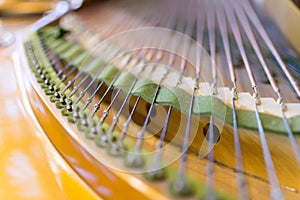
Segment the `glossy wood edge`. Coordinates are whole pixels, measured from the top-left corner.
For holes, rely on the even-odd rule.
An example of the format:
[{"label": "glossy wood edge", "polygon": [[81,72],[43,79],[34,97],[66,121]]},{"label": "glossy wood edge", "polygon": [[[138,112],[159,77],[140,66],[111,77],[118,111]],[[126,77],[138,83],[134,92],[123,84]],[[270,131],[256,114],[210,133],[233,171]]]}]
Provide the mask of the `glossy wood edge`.
[{"label": "glossy wood edge", "polygon": [[[18,37],[18,49],[22,67],[23,67],[22,71],[24,72],[22,80],[27,79],[30,85],[26,87],[26,97],[30,106],[37,123],[38,123],[45,134],[63,158],[71,167],[86,183],[90,188],[100,196],[106,199],[119,199],[127,196],[136,199],[150,199],[154,198],[165,199],[163,195],[146,184],[137,179],[134,181],[132,176],[126,173],[110,169],[98,161],[89,151],[86,146],[72,131],[60,115],[60,110],[54,110],[49,107],[50,102],[47,98],[43,91],[35,80],[26,60],[21,37]],[[41,113],[41,109],[45,111]],[[140,184],[134,184],[138,182]]]},{"label": "glossy wood edge", "polygon": [[[26,88],[28,84],[23,80],[22,70],[20,64],[19,56],[17,52],[13,52],[11,56],[13,63],[13,70],[15,73],[19,90],[21,94],[20,95],[20,99],[28,117],[30,117],[30,122],[33,122],[35,129],[37,129],[37,136],[43,145],[46,145],[48,150],[51,150],[51,152],[56,152],[51,154],[56,156],[59,155],[45,134],[40,134],[45,132],[43,130],[38,122],[31,107],[27,97]],[[68,172],[69,177],[65,177],[65,181],[61,182],[63,180],[58,180],[60,183],[62,188],[68,190],[67,194],[73,188],[72,194],[69,196],[68,194],[68,198],[75,197],[75,196],[82,197],[87,196],[92,199],[100,199],[100,197],[79,177],[77,173],[68,166],[66,162],[64,162],[62,157],[56,157],[56,162],[62,162],[60,165],[64,166],[64,170]],[[73,185],[75,181],[78,186]],[[81,190],[76,190],[76,192],[73,191],[77,188]],[[30,184],[30,180],[27,180],[29,184]]]},{"label": "glossy wood edge", "polygon": [[25,1],[5,0],[7,1],[0,2],[0,15],[7,16],[24,15],[28,15],[41,14],[47,11],[51,10],[51,9],[53,5],[53,1]]}]

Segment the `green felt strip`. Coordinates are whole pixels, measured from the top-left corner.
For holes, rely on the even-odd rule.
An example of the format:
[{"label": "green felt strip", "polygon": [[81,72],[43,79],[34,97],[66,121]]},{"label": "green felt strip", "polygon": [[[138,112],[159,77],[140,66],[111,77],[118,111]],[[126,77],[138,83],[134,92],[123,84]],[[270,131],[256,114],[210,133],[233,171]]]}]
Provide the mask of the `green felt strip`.
[{"label": "green felt strip", "polygon": [[118,68],[114,67],[116,66],[110,65],[106,67],[103,71],[99,77],[98,75],[98,79],[103,81],[108,85],[110,84],[119,71]]},{"label": "green felt strip", "polygon": [[43,35],[43,37],[62,38],[60,37],[62,37],[67,33],[71,32],[70,31],[62,28],[60,27],[47,27],[47,31],[46,29],[41,29],[37,31],[37,34]]},{"label": "green felt strip", "polygon": [[75,44],[70,41],[66,41],[64,42],[57,47],[52,49],[59,55],[62,55],[64,52],[69,50],[69,49]]},{"label": "green felt strip", "polygon": [[157,84],[150,80],[146,78],[140,78],[142,79],[138,80],[135,86],[132,91],[132,94],[136,96],[140,96],[148,102],[151,103],[151,102],[154,97],[155,92],[157,88]]},{"label": "green felt strip", "polygon": [[83,52],[78,56],[74,59],[72,63],[73,63],[73,65],[79,68],[86,62],[87,62],[87,60],[92,56],[87,52],[85,51]]},{"label": "green felt strip", "polygon": [[93,77],[94,77],[99,74],[102,68],[105,67],[105,62],[102,60],[98,58],[96,58],[90,62],[85,66],[82,67],[82,71],[83,71],[88,74],[89,74]]},{"label": "green felt strip", "polygon": [[56,39],[50,40],[53,38],[50,38],[45,41],[47,41],[47,45],[51,48],[55,48],[54,49],[66,42],[66,40],[64,39]]},{"label": "green felt strip", "polygon": [[129,92],[130,89],[135,79],[135,76],[132,74],[128,72],[124,71],[123,71],[120,76],[116,81],[114,84],[114,87],[123,89],[124,91]]},{"label": "green felt strip", "polygon": [[[231,107],[227,105],[221,100],[214,96],[197,96],[195,99],[193,114],[196,115],[208,115],[212,114],[225,122],[232,124],[233,119]],[[177,87],[162,87],[160,90],[155,103],[167,106],[171,105],[183,113],[188,113],[190,104],[191,95],[182,89]],[[140,96],[148,102],[151,103],[157,86],[157,84],[146,78],[140,78],[137,82],[132,91],[132,95]],[[286,129],[282,118],[272,115],[264,113],[259,113],[265,130],[268,131],[278,133],[286,133]],[[255,114],[255,112],[241,109],[237,109],[237,118],[239,127],[258,130]],[[128,91],[135,78],[135,76],[129,72],[122,72],[120,77],[114,82],[114,87],[120,88],[126,91]],[[98,78],[109,85],[114,78],[119,70],[116,66],[108,65],[104,70],[102,74]],[[290,125],[294,133],[300,134],[300,115],[289,118]],[[88,66],[82,69],[84,72],[89,74],[94,78],[100,71],[99,65]],[[54,51],[59,52],[59,56],[63,52],[67,51],[66,47],[71,48],[70,42],[66,41],[54,49]],[[101,63],[101,67],[105,66],[104,61],[98,61]],[[67,61],[71,61],[71,56],[65,58]]]},{"label": "green felt strip", "polygon": [[61,59],[65,59],[67,58],[71,60],[72,60],[77,56],[84,52],[84,50],[78,45],[73,45],[72,47],[60,55]]}]

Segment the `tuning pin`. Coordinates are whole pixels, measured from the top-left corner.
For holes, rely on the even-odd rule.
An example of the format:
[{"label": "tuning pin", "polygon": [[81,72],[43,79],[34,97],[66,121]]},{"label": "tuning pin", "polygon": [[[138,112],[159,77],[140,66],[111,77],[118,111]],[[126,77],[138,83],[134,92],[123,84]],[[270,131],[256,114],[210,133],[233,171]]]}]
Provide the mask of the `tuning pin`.
[{"label": "tuning pin", "polygon": [[145,164],[145,163],[144,159],[140,153],[136,153],[132,152],[130,153],[128,153],[125,158],[124,162],[127,167],[136,168],[140,168],[144,166]]},{"label": "tuning pin", "polygon": [[66,104],[64,107],[63,109],[62,107],[62,111],[61,111],[64,116],[71,116],[73,117],[72,111],[73,113],[73,108],[72,104],[73,104],[72,100],[70,98],[66,98],[65,100]]},{"label": "tuning pin", "polygon": [[167,175],[166,176],[166,172],[165,168],[161,167],[157,169],[154,169],[154,170],[150,168],[149,170],[150,171],[144,174],[145,178],[149,179],[147,180],[156,181],[160,181],[165,179]]},{"label": "tuning pin", "polygon": [[79,107],[75,107],[77,108],[73,110],[76,110],[73,112],[73,116],[75,120],[79,120],[80,119],[80,115],[79,112],[80,108]]},{"label": "tuning pin", "polygon": [[44,89],[49,87],[51,83],[49,79],[46,79],[42,85],[41,83],[41,88]]},{"label": "tuning pin", "polygon": [[115,142],[116,138],[114,136],[114,140],[113,138],[112,141],[108,143],[106,150],[109,155],[116,157],[120,157],[126,154],[126,153],[128,149],[126,145],[124,143],[120,142]]},{"label": "tuning pin", "polygon": [[59,97],[60,99],[60,93],[59,95],[58,91],[57,91],[53,92],[54,93],[50,96],[50,100],[53,104],[54,103],[56,102]]},{"label": "tuning pin", "polygon": [[61,97],[57,100],[56,100],[55,104],[58,109],[60,109],[65,108],[66,104],[67,106],[66,99],[65,95],[61,95]]},{"label": "tuning pin", "polygon": [[74,119],[72,114],[69,114],[67,117],[68,121],[71,123],[75,123],[75,119]]},{"label": "tuning pin", "polygon": [[66,108],[68,112],[72,112],[73,110],[72,104],[72,100],[68,98],[67,98],[66,102],[67,102]]},{"label": "tuning pin", "polygon": [[186,179],[182,180],[181,178],[180,180],[176,179],[175,181],[171,182],[170,188],[170,192],[175,195],[182,196],[190,196],[194,194],[195,193],[195,189],[192,184],[191,182]]},{"label": "tuning pin", "polygon": [[55,91],[55,89],[53,85],[51,83],[48,87],[48,89],[47,87],[44,91],[46,95],[53,95]]},{"label": "tuning pin", "polygon": [[49,76],[47,71],[43,70],[42,70],[37,77],[37,82],[41,84],[41,85],[44,84],[45,81],[49,79]]},{"label": "tuning pin", "polygon": [[99,130],[99,132],[95,140],[95,144],[99,147],[104,148],[108,145],[109,141],[109,139],[105,133],[104,129],[101,127]]},{"label": "tuning pin", "polygon": [[84,133],[85,133],[85,137],[88,139],[95,139],[98,134],[99,134],[99,130],[97,128],[95,124],[93,124],[90,128],[86,129]]}]

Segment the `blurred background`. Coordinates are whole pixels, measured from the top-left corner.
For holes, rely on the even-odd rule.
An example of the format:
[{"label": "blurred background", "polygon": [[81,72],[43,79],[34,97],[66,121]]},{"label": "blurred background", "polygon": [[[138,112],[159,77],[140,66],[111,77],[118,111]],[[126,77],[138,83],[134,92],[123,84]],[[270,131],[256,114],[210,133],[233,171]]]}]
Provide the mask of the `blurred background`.
[{"label": "blurred background", "polygon": [[46,11],[51,9],[55,1],[51,0],[0,0],[0,15],[1,17],[5,16],[22,15],[37,15],[41,14]]},{"label": "blurred background", "polygon": [[[51,10],[53,7],[59,0],[0,0],[0,17],[13,17],[17,16],[36,15],[40,15],[47,11]],[[90,0],[85,0],[84,2],[86,3],[92,1]],[[68,1],[77,1],[75,0],[65,0]]]}]

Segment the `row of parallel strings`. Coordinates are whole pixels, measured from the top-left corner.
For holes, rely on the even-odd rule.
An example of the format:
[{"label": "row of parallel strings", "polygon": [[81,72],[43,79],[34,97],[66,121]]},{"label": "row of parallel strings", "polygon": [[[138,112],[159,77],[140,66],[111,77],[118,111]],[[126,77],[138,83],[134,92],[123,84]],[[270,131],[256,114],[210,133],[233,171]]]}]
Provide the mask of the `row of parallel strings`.
[{"label": "row of parallel strings", "polygon": [[[274,93],[278,98],[277,103],[281,104],[282,117],[287,131],[297,160],[299,165],[299,149],[284,112],[285,112],[284,107],[283,98],[277,83],[272,76],[261,49],[255,36],[254,29],[256,29],[262,40],[266,45],[269,51],[271,52],[293,88],[297,96],[299,97],[299,87],[296,83],[295,79],[292,77],[265,31],[253,9],[251,4],[247,1],[232,2],[228,3],[224,1],[214,1],[214,3],[216,10],[211,12],[215,13],[219,26],[215,29],[220,32],[229,69],[230,77],[233,87],[232,109],[233,121],[236,163],[237,169],[243,171],[243,166],[241,150],[238,131],[238,124],[235,106],[235,101],[238,97],[236,91],[238,90],[236,80],[237,80],[230,50],[229,35],[228,29],[230,29],[234,38],[246,69],[253,92],[253,97],[255,101],[254,105],[259,134],[262,146],[263,155],[267,173],[270,184],[270,195],[272,199],[282,199],[283,195],[281,190],[265,135],[265,133],[259,112],[259,107],[261,103],[259,99],[258,85],[247,55],[245,48],[245,42],[243,41],[242,34],[245,34],[248,41],[249,41],[270,84]],[[245,179],[242,174],[239,174],[237,178],[237,183],[239,186],[239,190],[240,198],[246,198],[248,193]],[[210,34],[210,37],[214,38],[214,35]],[[252,28],[251,23],[253,24],[254,28]]]},{"label": "row of parallel strings", "polygon": [[[241,1],[241,3],[236,4],[232,2],[229,4],[223,3],[224,12],[221,8],[216,12],[220,15],[226,14],[226,15],[235,39],[242,57],[243,62],[246,68],[253,90],[255,101],[254,105],[259,134],[268,177],[270,184],[271,198],[276,199],[282,199],[283,195],[281,190],[272,159],[265,135],[265,133],[259,112],[259,107],[261,103],[259,99],[258,87],[247,56],[243,42],[241,38],[241,30],[243,29],[246,34],[246,38],[249,40],[252,47],[266,76],[270,83],[274,93],[278,97],[277,103],[281,104],[282,117],[285,123],[285,126],[287,131],[297,159],[299,162],[299,150],[292,132],[286,118],[284,108],[283,100],[278,86],[272,75],[256,39],[250,23],[252,23],[269,49],[272,53],[295,91],[295,92],[299,98],[299,88],[294,79],[290,74],[285,65],[282,61],[257,17],[252,7],[248,1]],[[235,149],[237,161],[237,167],[242,170],[243,164],[242,164],[237,124],[234,98],[233,97],[232,102],[234,122],[234,127]],[[231,73],[231,77],[233,84],[236,79],[234,73]],[[226,58],[230,60],[229,52],[227,52]],[[222,38],[227,37],[226,32]],[[237,24],[239,19],[240,25]],[[235,92],[238,88],[234,88]],[[220,19],[224,16],[220,16],[219,19]]]},{"label": "row of parallel strings", "polygon": [[[186,2],[178,0],[174,1],[164,1],[158,6],[156,2],[149,1],[146,6],[141,6],[133,9],[135,18],[144,20],[134,20],[124,23],[122,13],[115,17],[114,23],[104,29],[101,35],[106,37],[120,31],[144,25],[145,21],[151,25],[173,29],[193,38],[201,45],[206,45],[212,60],[210,67],[211,75],[212,95],[217,95],[218,76],[216,70],[217,56],[219,52],[218,45],[222,44],[223,53],[226,58],[233,95],[232,100],[232,109],[236,165],[237,171],[244,172],[241,149],[239,138],[238,122],[236,114],[235,102],[238,98],[239,84],[233,59],[236,54],[240,55],[246,71],[255,101],[254,105],[263,154],[270,185],[270,195],[275,199],[281,199],[283,195],[281,190],[265,135],[264,127],[261,121],[259,112],[260,100],[259,88],[247,52],[246,41],[248,41],[255,54],[266,77],[282,109],[282,115],[286,129],[298,162],[300,165],[300,156],[297,144],[285,114],[285,108],[279,86],[274,78],[262,51],[263,48],[267,48],[277,62],[298,97],[300,96],[299,88],[295,80],[280,57],[258,18],[252,6],[248,0],[242,0],[237,2],[229,1],[190,0]],[[140,101],[141,97],[137,97],[126,121],[122,125],[120,137],[115,141],[110,141],[122,111],[129,101],[131,91],[146,67],[142,66],[125,97],[123,103],[119,107],[119,111],[115,113],[108,132],[106,134],[101,128],[122,90],[116,88],[115,93],[108,106],[100,113],[100,107],[120,74],[118,73],[93,105],[91,113],[87,116],[83,113],[95,99],[96,94],[104,87],[104,82],[97,79],[106,67],[102,67],[97,73],[96,78],[91,79],[81,71],[67,84],[66,88],[72,88],[71,96],[77,93],[78,97],[74,104],[75,116],[83,128],[92,132],[93,137],[96,137],[100,146],[111,144],[110,151],[116,153],[122,148],[122,142],[126,137],[126,133]],[[158,93],[163,86],[163,82],[173,66],[176,55],[172,54],[165,54],[164,50],[143,49],[134,51],[134,57],[139,58],[131,65],[138,65],[140,60],[146,63],[159,63],[168,55],[167,70],[158,83],[146,117],[138,134],[133,153],[126,155],[127,163],[137,167],[142,166],[143,162],[138,155],[142,148],[145,134]],[[197,48],[195,52],[189,52],[188,41],[176,41],[172,46],[175,51],[183,46],[182,55],[193,53],[197,54],[194,76],[194,87],[189,105],[188,119],[186,124],[184,140],[181,146],[182,154],[176,179],[172,186],[181,192],[186,186],[186,173],[191,124],[195,93],[198,88],[202,69],[200,67],[201,60],[200,53],[201,49]],[[162,151],[173,107],[169,106],[157,146],[155,157],[150,169],[158,169],[161,164]],[[214,156],[213,147],[208,155],[207,174],[207,198],[212,199],[216,198],[214,190]],[[238,173],[237,182],[240,197],[244,199],[248,197],[248,189],[243,173]],[[125,70],[128,64],[133,61],[132,55],[128,56],[122,52],[103,49],[103,54],[112,57],[129,57],[119,71]],[[57,73],[63,82],[74,72],[71,68],[71,64],[67,64]],[[208,137],[209,144],[213,144],[214,137],[213,126],[215,117],[211,116]],[[180,68],[180,75],[185,74],[187,64],[185,59],[181,57]],[[92,119],[96,115],[100,117],[99,123],[94,123]],[[159,41],[162,48],[169,41],[165,40]],[[151,38],[145,38],[145,44],[151,42]],[[80,108],[76,106],[80,101],[84,106]],[[77,89],[84,85],[83,90],[79,93]],[[180,85],[180,80],[176,80],[175,86]],[[260,40],[265,44],[261,48]],[[84,98],[89,93],[89,97]]]}]

